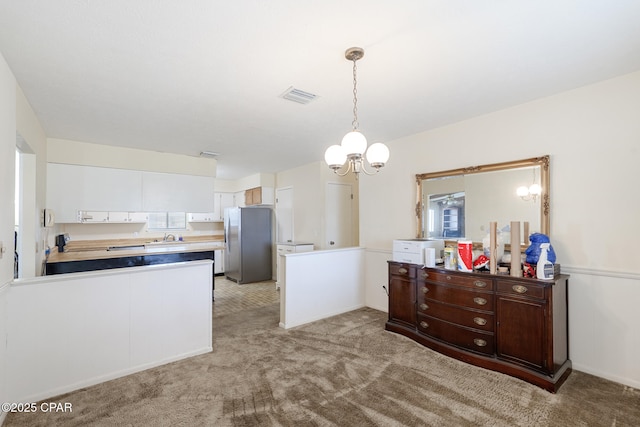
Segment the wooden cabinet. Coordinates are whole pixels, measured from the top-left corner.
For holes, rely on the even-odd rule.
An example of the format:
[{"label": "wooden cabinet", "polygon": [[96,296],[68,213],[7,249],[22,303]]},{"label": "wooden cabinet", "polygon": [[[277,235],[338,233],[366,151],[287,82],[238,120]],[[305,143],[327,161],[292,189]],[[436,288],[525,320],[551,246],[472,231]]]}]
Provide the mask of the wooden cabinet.
[{"label": "wooden cabinet", "polygon": [[407,326],[411,328],[415,328],[416,322],[416,292],[415,281],[416,267],[412,264],[393,263],[389,265],[389,321],[402,326]]},{"label": "wooden cabinet", "polygon": [[497,343],[496,353],[498,358],[525,366],[551,375],[559,369],[568,357],[567,335],[566,322],[559,322],[566,319],[566,281],[560,277],[552,286],[546,285],[541,281],[521,281],[505,279],[496,279],[497,324],[500,338]]},{"label": "wooden cabinet", "polygon": [[389,318],[386,329],[406,336],[439,352],[466,362],[510,375],[555,392],[571,372],[571,363],[568,357],[567,308],[568,275],[561,275],[552,281],[548,281],[478,273],[466,273],[389,261]]},{"label": "wooden cabinet", "polygon": [[260,204],[262,204],[262,194],[261,187],[258,187],[254,188],[245,190],[245,205],[248,206]]},{"label": "wooden cabinet", "polygon": [[245,190],[245,206],[258,205],[269,205],[274,204],[274,189],[270,187],[257,187]]}]

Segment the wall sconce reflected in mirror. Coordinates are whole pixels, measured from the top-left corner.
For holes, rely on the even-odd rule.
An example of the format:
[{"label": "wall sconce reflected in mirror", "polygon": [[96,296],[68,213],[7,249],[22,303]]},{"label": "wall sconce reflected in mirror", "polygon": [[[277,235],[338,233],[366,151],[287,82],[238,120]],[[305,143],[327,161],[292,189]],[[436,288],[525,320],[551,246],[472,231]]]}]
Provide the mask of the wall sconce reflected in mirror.
[{"label": "wall sconce reflected in mirror", "polygon": [[542,189],[539,184],[533,184],[528,187],[524,186],[518,187],[516,191],[517,196],[521,197],[523,200],[536,202],[538,197],[541,195]]}]

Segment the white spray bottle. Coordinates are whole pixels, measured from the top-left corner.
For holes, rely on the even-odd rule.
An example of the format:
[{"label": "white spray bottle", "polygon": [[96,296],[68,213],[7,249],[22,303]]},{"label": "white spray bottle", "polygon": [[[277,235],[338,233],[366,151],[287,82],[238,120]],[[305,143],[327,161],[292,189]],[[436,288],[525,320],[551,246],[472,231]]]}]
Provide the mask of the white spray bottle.
[{"label": "white spray bottle", "polygon": [[554,277],[554,268],[553,264],[549,261],[547,256],[550,245],[550,243],[540,243],[540,252],[539,259],[537,264],[536,275],[538,279],[548,280],[552,280]]}]

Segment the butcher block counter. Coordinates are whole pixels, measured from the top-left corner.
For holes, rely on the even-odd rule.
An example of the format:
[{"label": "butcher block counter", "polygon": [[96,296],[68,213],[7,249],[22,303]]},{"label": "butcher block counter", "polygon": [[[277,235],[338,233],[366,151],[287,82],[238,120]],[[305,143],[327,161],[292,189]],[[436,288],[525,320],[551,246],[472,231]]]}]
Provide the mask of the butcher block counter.
[{"label": "butcher block counter", "polygon": [[70,241],[65,248],[65,252],[60,253],[54,250],[49,256],[46,263],[46,271],[47,275],[148,265],[150,265],[209,259],[214,260],[214,251],[224,248],[222,236],[194,236],[186,238],[182,241],[146,241],[139,239],[98,240],[88,241]]}]

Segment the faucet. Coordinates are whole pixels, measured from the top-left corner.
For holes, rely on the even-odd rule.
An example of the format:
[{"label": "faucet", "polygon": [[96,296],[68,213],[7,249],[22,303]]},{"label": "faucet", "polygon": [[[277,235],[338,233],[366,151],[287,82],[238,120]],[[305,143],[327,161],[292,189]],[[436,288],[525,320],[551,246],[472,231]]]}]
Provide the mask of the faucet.
[{"label": "faucet", "polygon": [[163,241],[167,242],[168,241],[176,241],[175,235],[171,234],[166,234],[165,232],[165,235],[163,239]]}]

